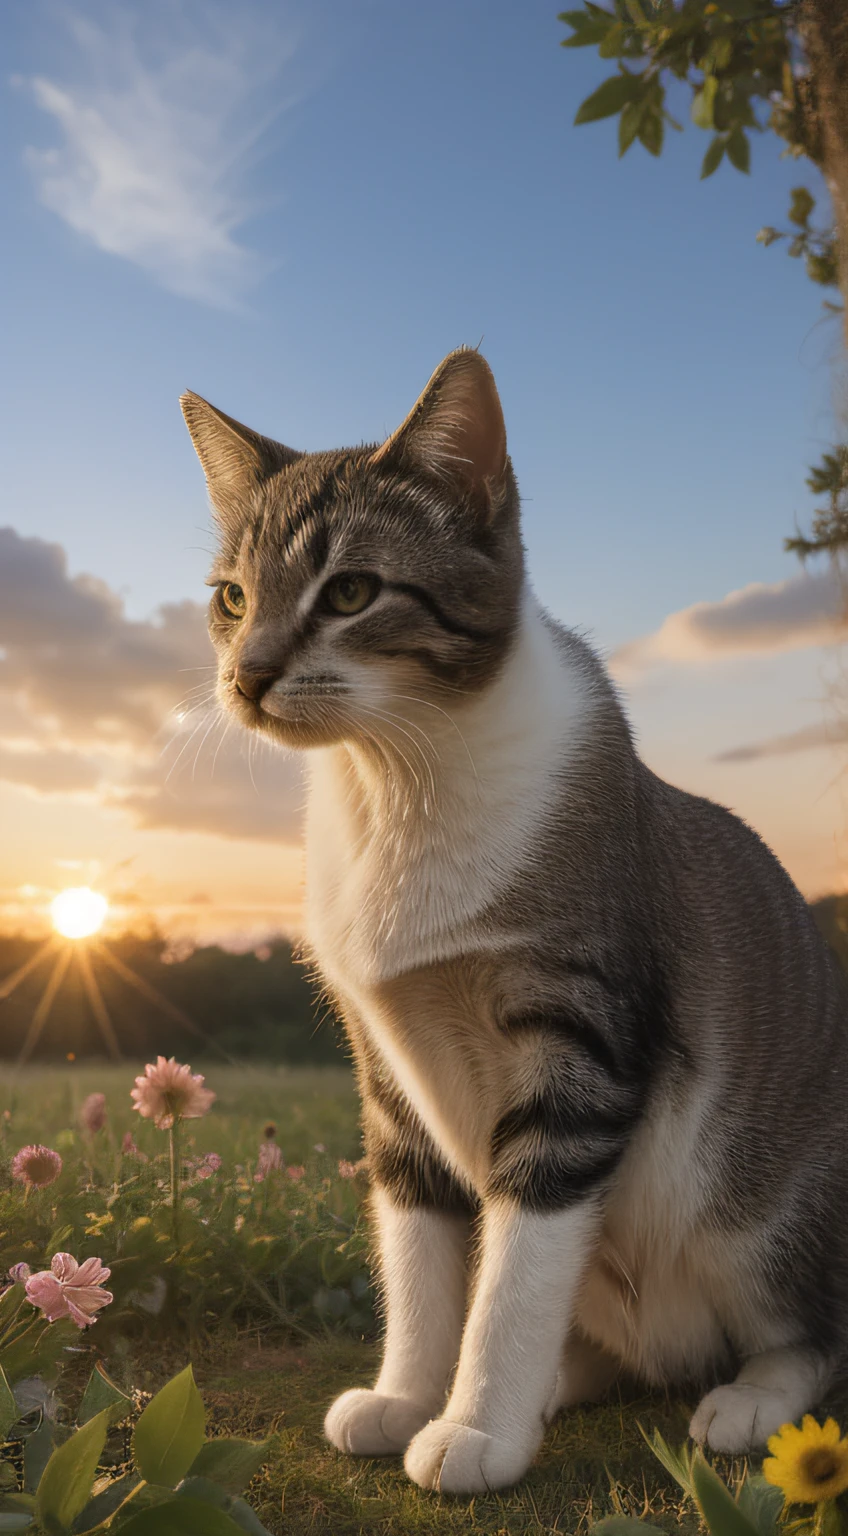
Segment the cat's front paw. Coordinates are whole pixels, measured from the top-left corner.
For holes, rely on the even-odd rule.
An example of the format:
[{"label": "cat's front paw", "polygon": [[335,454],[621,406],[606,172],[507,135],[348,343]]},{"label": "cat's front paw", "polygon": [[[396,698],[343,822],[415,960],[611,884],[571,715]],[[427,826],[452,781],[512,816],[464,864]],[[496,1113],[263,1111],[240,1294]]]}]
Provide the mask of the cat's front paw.
[{"label": "cat's front paw", "polygon": [[407,1399],[385,1396],[372,1390],[354,1389],[346,1392],[336,1399],[327,1413],[324,1424],[325,1435],[336,1448],[348,1454],[371,1457],[402,1453],[430,1416],[430,1409]]},{"label": "cat's front paw", "polygon": [[725,1454],[742,1454],[765,1446],[769,1437],[783,1425],[797,1417],[792,1400],[787,1393],[751,1384],[732,1383],[714,1389],[704,1397],[696,1410],[689,1427],[690,1436],[698,1443]]},{"label": "cat's front paw", "polygon": [[492,1436],[459,1422],[439,1418],[431,1421],[412,1440],[405,1457],[405,1468],[410,1478],[421,1487],[449,1494],[474,1494],[511,1485],[524,1475],[533,1456],[526,1449],[501,1438]]}]

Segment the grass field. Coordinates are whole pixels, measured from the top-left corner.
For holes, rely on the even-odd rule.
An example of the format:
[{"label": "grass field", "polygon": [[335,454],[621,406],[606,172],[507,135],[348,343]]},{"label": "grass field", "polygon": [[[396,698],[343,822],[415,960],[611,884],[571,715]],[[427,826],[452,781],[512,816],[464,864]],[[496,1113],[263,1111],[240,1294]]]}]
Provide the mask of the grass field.
[{"label": "grass field", "polygon": [[[4,1168],[0,1182],[0,1269],[25,1256],[34,1266],[47,1260],[56,1232],[77,1256],[96,1252],[113,1270],[116,1301],[85,1340],[101,1349],[112,1372],[150,1391],[192,1357],[214,1429],[257,1438],[278,1429],[279,1449],[251,1489],[251,1501],[274,1536],[312,1532],[353,1533],[579,1533],[610,1512],[648,1516],[667,1531],[696,1532],[699,1520],[643,1443],[638,1427],[659,1428],[672,1444],[682,1443],[693,1401],[641,1396],[622,1386],[602,1405],[573,1412],[552,1426],[534,1469],[513,1494],[455,1501],[421,1493],[407,1481],[399,1461],[365,1462],[341,1457],[320,1434],[323,1414],[338,1391],[373,1380],[379,1350],[373,1320],[347,1300],[366,1251],[356,1214],[365,1181],[340,1177],[337,1159],[356,1160],[361,1153],[353,1079],[343,1070],[210,1066],[205,1076],[218,1097],[206,1118],[187,1123],[186,1156],[216,1151],[223,1163],[182,1215],[188,1224],[169,1248],[170,1214],[162,1193],[166,1134],[139,1122],[128,1097],[136,1066],[91,1064],[4,1073],[0,1094]],[[58,1147],[66,1163],[59,1182],[24,1198],[8,1179],[9,1157],[29,1140]],[[265,1123],[271,1121],[295,1175],[256,1185],[251,1172]],[[140,1330],[129,1287],[147,1281],[148,1265],[159,1265],[168,1285],[168,1306]],[[107,1095],[107,1128],[86,1139],[77,1123],[85,1095],[99,1091]],[[128,1129],[148,1152],[143,1189],[121,1156],[121,1140]],[[153,1245],[138,1251],[132,1246],[137,1227],[156,1234]],[[339,1303],[309,1305],[315,1286]],[[742,1464],[721,1469],[734,1480],[743,1474]]]}]

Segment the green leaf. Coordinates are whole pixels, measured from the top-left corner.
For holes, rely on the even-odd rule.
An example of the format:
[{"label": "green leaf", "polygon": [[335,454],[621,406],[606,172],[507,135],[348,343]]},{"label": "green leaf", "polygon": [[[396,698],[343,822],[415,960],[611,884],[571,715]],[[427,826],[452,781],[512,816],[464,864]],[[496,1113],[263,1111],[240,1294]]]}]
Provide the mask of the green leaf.
[{"label": "green leaf", "polygon": [[726,143],[725,139],[717,135],[712,140],[706,151],[702,164],[701,179],[705,179],[713,174],[720,164],[725,153]]},{"label": "green leaf", "polygon": [[22,1511],[20,1512],[0,1512],[0,1533],[15,1533],[25,1531],[33,1525],[33,1516]]},{"label": "green leaf", "polygon": [[174,1487],[187,1473],[205,1440],[205,1412],[200,1394],[195,1383],[192,1368],[190,1364],[161,1389],[147,1406],[136,1424],[133,1439],[134,1460],[145,1481]]},{"label": "green leaf", "polygon": [[803,229],[807,228],[810,216],[815,206],[815,199],[806,187],[797,187],[792,190],[788,216],[791,221]]},{"label": "green leaf", "polygon": [[756,241],[766,247],[775,242],[783,238],[783,233],[770,226],[764,226],[758,233],[756,237]]},{"label": "green leaf", "polygon": [[644,89],[641,77],[624,72],[611,77],[602,83],[580,106],[574,120],[576,125],[601,119],[615,114],[628,102],[637,99]]},{"label": "green leaf", "polygon": [[230,1515],[242,1531],[247,1533],[247,1536],[270,1536],[267,1528],[263,1525],[255,1511],[241,1497],[233,1501],[229,1510]]},{"label": "green leaf", "polygon": [[107,1407],[111,1413],[111,1423],[116,1423],[122,1418],[126,1417],[132,1408],[132,1401],[110,1378],[103,1367],[102,1362],[98,1361],[87,1384],[79,1410],[77,1422],[81,1426]]},{"label": "green leaf", "polygon": [[104,1446],[111,1413],[106,1409],[93,1418],[54,1451],[47,1464],[38,1485],[36,1496],[36,1508],[40,1521],[50,1535],[68,1531],[90,1498],[92,1485]]},{"label": "green leaf", "polygon": [[0,1443],[7,1439],[9,1431],[20,1415],[13,1393],[2,1367],[0,1367]]},{"label": "green leaf", "polygon": [[605,59],[616,58],[620,55],[625,44],[625,31],[622,24],[618,24],[608,29],[598,48],[599,57]]},{"label": "green leaf", "polygon": [[781,1489],[768,1483],[762,1475],[747,1477],[739,1493],[738,1500],[738,1507],[751,1522],[761,1536],[777,1536],[780,1516],[784,1505],[784,1498]]},{"label": "green leaf", "polygon": [[619,121],[619,157],[623,156],[627,151],[636,137],[645,107],[645,101],[634,101],[626,104],[622,109]]},{"label": "green leaf", "polygon": [[652,155],[657,156],[661,153],[664,135],[664,124],[661,110],[651,104],[645,110],[640,120],[637,135],[640,141]]},{"label": "green leaf", "polygon": [[55,1427],[44,1418],[37,1428],[32,1433],[28,1434],[24,1443],[24,1481],[26,1489],[30,1492],[34,1492],[38,1486],[44,1471],[56,1447]]},{"label": "green leaf", "polygon": [[11,1384],[24,1377],[43,1374],[53,1366],[67,1348],[79,1340],[79,1331],[73,1322],[62,1320],[42,1327],[38,1323],[0,1350],[0,1364]]},{"label": "green leaf", "polygon": [[175,1498],[166,1503],[139,1513],[120,1525],[120,1536],[242,1536],[242,1529],[226,1512],[200,1500]]},{"label": "green leaf", "polygon": [[666,1536],[659,1528],[632,1517],[618,1516],[613,1516],[604,1519],[591,1528],[591,1536]]},{"label": "green leaf", "polygon": [[0,1340],[4,1333],[12,1324],[26,1299],[25,1287],[21,1284],[11,1284],[0,1295]]},{"label": "green leaf", "polygon": [[206,1478],[233,1495],[240,1494],[267,1460],[274,1444],[273,1440],[255,1442],[234,1438],[222,1437],[204,1442],[189,1469],[189,1475]]},{"label": "green leaf", "polygon": [[736,169],[747,174],[750,169],[750,144],[748,138],[743,129],[737,126],[733,128],[728,136],[726,145],[728,158]]},{"label": "green leaf", "polygon": [[742,1511],[723,1482],[702,1457],[696,1455],[692,1468],[692,1479],[696,1501],[713,1536],[759,1536],[759,1530]]},{"label": "green leaf", "polygon": [[562,41],[561,47],[578,47],[601,44],[611,28],[617,26],[617,18],[613,13],[607,12],[597,6],[585,11],[567,11],[559,14],[558,19],[573,29],[574,35]]},{"label": "green leaf", "polygon": [[[121,1477],[112,1479],[100,1491],[94,1495],[84,1507],[77,1521],[78,1528],[87,1531],[111,1518],[119,1508],[140,1485],[140,1480],[137,1473],[131,1472]],[[172,1496],[169,1489],[165,1497]]]},{"label": "green leaf", "polygon": [[649,1438],[642,1425],[638,1424],[639,1431],[649,1448],[670,1475],[689,1496],[693,1496],[694,1492],[692,1477],[692,1454],[685,1444],[679,1452],[673,1452],[657,1429]]},{"label": "green leaf", "polygon": [[714,127],[714,113],[715,101],[718,89],[718,79],[713,75],[707,75],[701,87],[694,95],[691,107],[691,117],[696,126],[703,129],[710,129]]}]

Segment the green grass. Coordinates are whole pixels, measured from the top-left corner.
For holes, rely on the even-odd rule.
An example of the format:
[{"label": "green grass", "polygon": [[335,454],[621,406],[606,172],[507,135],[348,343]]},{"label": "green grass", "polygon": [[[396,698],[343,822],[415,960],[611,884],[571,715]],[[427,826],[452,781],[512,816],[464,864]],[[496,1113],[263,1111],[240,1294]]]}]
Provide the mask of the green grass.
[{"label": "green grass", "polygon": [[[361,1154],[356,1093],[352,1074],[344,1068],[305,1068],[258,1064],[231,1066],[210,1063],[194,1069],[204,1071],[207,1085],[219,1096],[208,1117],[185,1127],[200,1153],[216,1150],[227,1160],[237,1161],[255,1148],[265,1123],[272,1120],[278,1126],[278,1139],[290,1164],[314,1161],[314,1143],[324,1143],[329,1158],[358,1158]],[[144,1071],[143,1061],[117,1064],[92,1062],[55,1066],[0,1067],[0,1115],[8,1109],[11,1121],[0,1121],[0,1133],[9,1152],[31,1141],[52,1145],[56,1137],[77,1126],[79,1109],[87,1095],[98,1090],[106,1095],[112,1133],[118,1144],[127,1129],[139,1137],[142,1127],[129,1095],[136,1075]]]},{"label": "green grass", "polygon": [[[235,1337],[200,1351],[194,1364],[213,1428],[256,1438],[275,1430],[280,1434],[279,1450],[251,1487],[250,1500],[273,1536],[306,1536],[310,1533],[357,1536],[361,1533],[407,1536],[455,1536],[459,1533],[507,1533],[511,1536],[567,1536],[588,1531],[594,1522],[613,1511],[648,1517],[663,1528],[693,1536],[700,1526],[691,1507],[645,1446],[636,1423],[659,1428],[673,1445],[683,1442],[692,1402],[616,1392],[603,1404],[574,1411],[553,1424],[534,1467],[514,1492],[460,1500],[426,1493],[409,1483],[399,1458],[370,1461],[341,1456],[325,1442],[320,1428],[329,1403],[341,1389],[373,1382],[379,1355],[377,1344],[347,1339],[324,1339],[298,1346],[254,1334]],[[739,1478],[742,1464],[719,1463],[721,1471]],[[168,1373],[160,1367],[148,1377],[151,1389]]]},{"label": "green grass", "polygon": [[[668,1531],[697,1532],[698,1519],[643,1442],[637,1425],[660,1430],[672,1445],[682,1444],[694,1400],[619,1389],[604,1403],[567,1414],[551,1427],[535,1466],[514,1493],[462,1501],[425,1494],[407,1481],[400,1461],[369,1462],[339,1456],[322,1438],[325,1409],[341,1390],[374,1381],[379,1350],[362,1279],[366,1242],[356,1214],[365,1182],[340,1179],[336,1161],[360,1156],[357,1102],[352,1078],[345,1070],[247,1066],[206,1068],[207,1083],[219,1096],[208,1117],[185,1125],[187,1156],[217,1151],[224,1162],[216,1177],[188,1190],[175,1243],[167,1187],[167,1137],[132,1111],[129,1089],[142,1064],[88,1064],[7,1071],[0,1086],[0,1273],[19,1258],[41,1267],[59,1246],[82,1258],[96,1252],[112,1269],[115,1300],[85,1339],[123,1384],[153,1391],[192,1357],[209,1412],[210,1430],[258,1438],[279,1429],[279,1448],[249,1495],[273,1536],[374,1532],[414,1536],[469,1532],[576,1535],[610,1512],[645,1516]],[[31,1140],[58,1147],[66,1164],[57,1184],[26,1196],[7,1176],[13,1152]],[[303,1180],[281,1176],[257,1186],[252,1177],[257,1150],[267,1121],[273,1121],[288,1163],[306,1166]],[[91,1143],[78,1128],[79,1109],[88,1092],[105,1092],[110,1123]],[[156,1319],[142,1314],[132,1296],[158,1274],[166,1280],[168,1304]],[[120,1156],[121,1138],[130,1129],[150,1159],[141,1167]],[[70,1393],[90,1361],[78,1356],[68,1379]],[[732,1482],[742,1476],[742,1465],[718,1464]]]}]

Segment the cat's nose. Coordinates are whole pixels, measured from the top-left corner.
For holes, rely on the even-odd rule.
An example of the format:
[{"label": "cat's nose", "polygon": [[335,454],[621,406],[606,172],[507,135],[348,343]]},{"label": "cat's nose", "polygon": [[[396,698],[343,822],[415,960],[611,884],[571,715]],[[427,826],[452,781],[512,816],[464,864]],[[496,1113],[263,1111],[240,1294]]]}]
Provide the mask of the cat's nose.
[{"label": "cat's nose", "polygon": [[258,668],[243,663],[237,668],[235,680],[236,690],[244,697],[255,703],[259,702],[264,694],[279,675],[278,671]]}]

